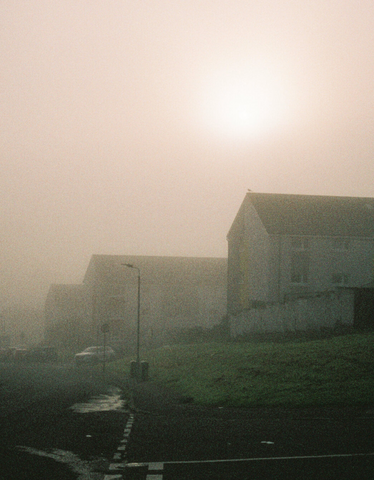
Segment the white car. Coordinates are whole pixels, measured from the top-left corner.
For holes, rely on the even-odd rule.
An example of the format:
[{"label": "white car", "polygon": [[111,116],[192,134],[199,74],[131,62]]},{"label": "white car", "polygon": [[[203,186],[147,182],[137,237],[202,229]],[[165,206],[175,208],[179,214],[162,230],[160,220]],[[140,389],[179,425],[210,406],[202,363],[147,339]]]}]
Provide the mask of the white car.
[{"label": "white car", "polygon": [[117,357],[113,349],[109,346],[93,346],[87,348],[81,352],[75,355],[75,359],[76,365],[91,365],[99,363],[107,362],[112,361]]}]

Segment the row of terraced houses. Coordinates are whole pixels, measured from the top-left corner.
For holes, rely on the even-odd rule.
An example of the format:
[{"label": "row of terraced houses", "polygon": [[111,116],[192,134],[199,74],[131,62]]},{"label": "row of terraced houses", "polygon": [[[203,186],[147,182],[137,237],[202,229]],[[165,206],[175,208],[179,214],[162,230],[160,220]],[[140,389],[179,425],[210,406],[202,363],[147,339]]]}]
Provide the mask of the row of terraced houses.
[{"label": "row of terraced houses", "polygon": [[[51,285],[45,302],[46,341],[76,343],[76,348],[97,342],[102,343],[103,325],[109,330],[110,341],[126,348],[133,343],[137,321],[138,293],[138,272],[140,276],[140,301],[141,337],[143,346],[158,344],[170,338],[171,333],[193,328],[208,329],[225,320],[233,337],[250,333],[300,331],[348,325],[358,328],[374,326],[374,198],[273,194],[247,192],[228,233],[228,258],[167,257],[120,255],[93,255],[81,285]],[[127,264],[137,268],[128,268]]]}]

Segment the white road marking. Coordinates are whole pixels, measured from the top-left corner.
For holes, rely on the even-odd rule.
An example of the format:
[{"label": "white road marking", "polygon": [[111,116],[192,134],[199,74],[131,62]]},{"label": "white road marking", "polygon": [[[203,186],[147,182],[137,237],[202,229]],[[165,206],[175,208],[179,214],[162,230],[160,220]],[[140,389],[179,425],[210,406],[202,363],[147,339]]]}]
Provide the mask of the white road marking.
[{"label": "white road marking", "polygon": [[[113,463],[109,465],[109,471],[122,471],[127,467],[126,453],[128,438],[130,434],[134,421],[134,416],[135,415],[131,414],[126,424],[123,437],[121,441],[121,445],[117,447],[118,452],[114,453],[113,458],[114,461],[123,461],[121,462]],[[104,475],[104,480],[122,480],[124,475],[116,473],[117,474],[110,474]]]},{"label": "white road marking", "polygon": [[125,469],[126,465],[127,464],[121,463],[114,463],[109,465],[109,470],[113,471],[114,470],[121,470]]},{"label": "white road marking", "polygon": [[[271,457],[257,457],[251,458],[229,459],[204,460],[196,461],[191,460],[183,461],[168,461],[164,462],[163,461],[164,465],[187,464],[196,464],[219,463],[249,462],[260,461],[272,461],[287,460],[310,459],[337,458],[358,457],[365,457],[374,456],[374,451],[369,453],[363,453],[341,454],[310,455],[298,456]],[[130,464],[126,466],[134,465],[135,464]],[[139,465],[145,465],[144,463]]]},{"label": "white road marking", "polygon": [[162,470],[163,470],[164,466],[164,463],[158,462],[154,462],[156,463],[149,463],[148,466],[149,470],[153,471]]},{"label": "white road marking", "polygon": [[[130,415],[125,428],[123,438],[121,441],[121,445],[117,446],[117,452],[113,456],[113,461],[123,461],[120,463],[113,463],[109,465],[109,471],[117,471],[124,470],[126,466],[127,462],[127,454],[126,454],[128,438],[129,437],[134,420],[134,415]],[[122,475],[108,475],[104,477],[104,480],[117,479],[122,479]]]},{"label": "white road marking", "polygon": [[[160,464],[161,465],[175,465],[192,464],[227,463],[249,462],[262,461],[296,460],[301,459],[312,459],[335,458],[342,458],[367,457],[374,456],[374,451],[369,453],[336,454],[314,455],[295,456],[273,457],[257,457],[251,458],[229,459],[201,460],[169,461],[162,462],[158,462],[130,463],[126,464],[126,468],[132,468],[141,467]],[[155,468],[152,470],[156,470]]]},{"label": "white road marking", "polygon": [[163,475],[159,474],[149,474],[146,476],[146,480],[163,480]]},{"label": "white road marking", "polygon": [[37,455],[41,457],[50,458],[60,463],[67,464],[73,472],[78,473],[80,478],[92,478],[93,473],[96,469],[95,465],[88,461],[81,460],[79,456],[69,451],[65,451],[60,449],[55,449],[50,452],[46,452],[29,447],[23,446],[17,446],[16,448],[26,452],[32,455]]}]

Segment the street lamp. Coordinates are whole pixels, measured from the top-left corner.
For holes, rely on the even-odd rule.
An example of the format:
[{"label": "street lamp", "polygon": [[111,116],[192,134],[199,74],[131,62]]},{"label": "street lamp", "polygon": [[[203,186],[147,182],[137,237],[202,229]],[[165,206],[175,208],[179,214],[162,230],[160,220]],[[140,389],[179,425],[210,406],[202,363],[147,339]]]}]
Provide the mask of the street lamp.
[{"label": "street lamp", "polygon": [[138,271],[138,284],[137,305],[137,361],[136,359],[137,366],[137,370],[139,373],[140,365],[140,269],[137,267],[131,264],[121,264],[124,266],[134,269]]}]

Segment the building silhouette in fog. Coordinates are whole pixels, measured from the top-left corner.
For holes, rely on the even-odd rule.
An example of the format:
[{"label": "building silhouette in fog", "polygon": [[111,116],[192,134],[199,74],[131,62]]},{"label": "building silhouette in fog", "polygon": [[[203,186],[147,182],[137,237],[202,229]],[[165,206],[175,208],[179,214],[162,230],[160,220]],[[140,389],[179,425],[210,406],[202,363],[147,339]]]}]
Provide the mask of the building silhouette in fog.
[{"label": "building silhouette in fog", "polygon": [[[56,324],[65,321],[63,310],[66,309],[66,316],[70,318],[75,316],[72,312],[76,311],[77,321],[92,343],[102,343],[101,327],[105,324],[109,325],[108,341],[115,345],[131,348],[134,344],[137,316],[137,271],[123,265],[132,264],[140,269],[141,281],[141,341],[143,345],[156,345],[165,340],[171,332],[194,327],[208,328],[218,324],[226,314],[227,270],[227,258],[171,257],[149,256],[92,255],[82,285],[70,286],[65,290],[70,292],[71,302],[64,304],[56,302],[59,287],[63,293],[65,286],[51,286],[46,303],[46,332],[58,331]],[[74,300],[80,295],[83,303]]]}]

